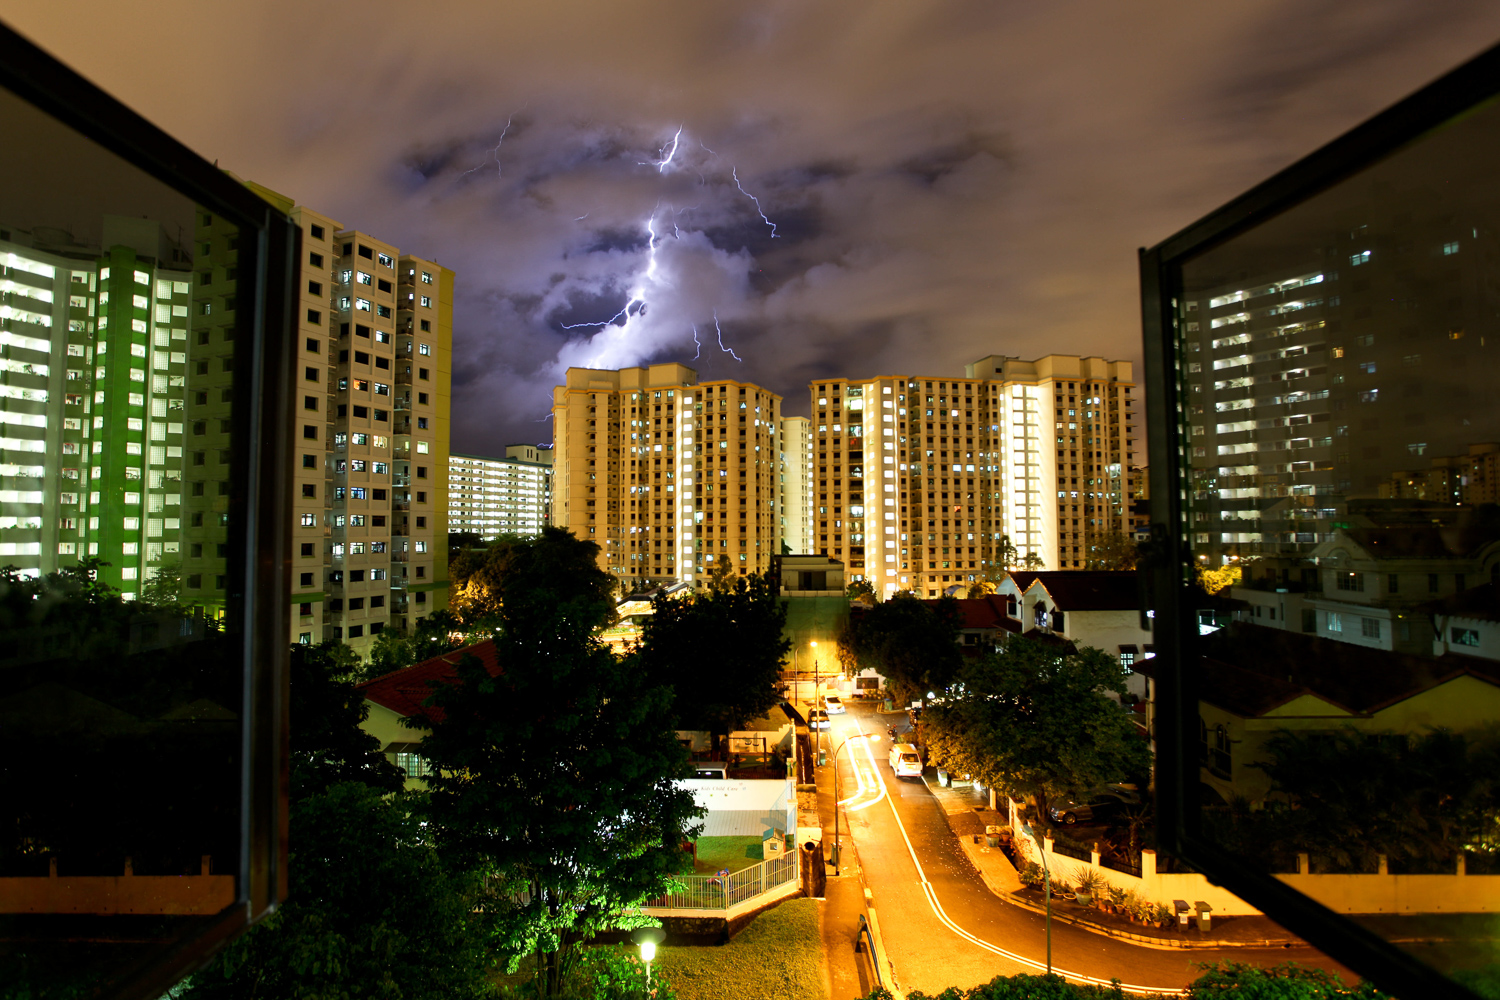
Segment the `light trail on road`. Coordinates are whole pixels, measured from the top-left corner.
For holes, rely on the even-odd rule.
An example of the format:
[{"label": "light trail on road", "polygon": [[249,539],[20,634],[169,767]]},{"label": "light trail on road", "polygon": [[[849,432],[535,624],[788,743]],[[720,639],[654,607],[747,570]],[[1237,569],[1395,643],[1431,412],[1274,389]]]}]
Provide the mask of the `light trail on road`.
[{"label": "light trail on road", "polygon": [[[876,773],[882,788],[882,795],[890,804],[892,815],[921,881],[922,888],[933,913],[941,923],[961,938],[986,951],[1042,973],[1047,971],[1046,964],[988,942],[961,927],[947,914],[926,874],[895,805],[894,798],[884,794],[886,782]],[[1185,996],[1188,992],[1182,988],[1158,987],[1120,983],[1120,988],[1128,993]],[[1115,981],[1061,969],[1054,965],[1052,972],[1069,980],[1107,987],[1114,985]],[[865,805],[871,805],[880,799],[875,799]],[[870,755],[871,766],[875,759]]]},{"label": "light trail on road", "polygon": [[[873,753],[870,748],[870,740],[861,738],[865,736],[862,726],[857,718],[850,718],[856,729],[856,737],[860,737],[869,765],[869,772],[872,784],[877,791],[875,797],[859,804],[845,807],[845,812],[859,811],[867,808],[888,797],[885,783],[881,780]],[[857,801],[860,797],[870,791],[866,784],[864,771],[859,767],[855,756],[851,753],[850,764],[855,773],[856,790],[853,794],[837,803],[836,807]]]}]

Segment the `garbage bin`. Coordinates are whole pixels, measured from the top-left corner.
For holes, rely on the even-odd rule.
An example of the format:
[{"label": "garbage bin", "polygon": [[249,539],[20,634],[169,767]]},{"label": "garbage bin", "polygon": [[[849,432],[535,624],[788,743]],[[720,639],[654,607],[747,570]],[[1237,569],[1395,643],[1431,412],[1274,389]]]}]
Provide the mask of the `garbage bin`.
[{"label": "garbage bin", "polygon": [[937,776],[941,787],[951,787],[951,777],[948,771],[944,768],[937,768]]},{"label": "garbage bin", "polygon": [[817,766],[821,767],[827,765],[827,750],[819,747],[817,759]]},{"label": "garbage bin", "polygon": [[991,848],[999,848],[1001,839],[1001,826],[997,825],[986,825],[986,845]]},{"label": "garbage bin", "polygon": [[894,710],[893,699],[887,698],[882,701],[882,710],[886,712],[890,712]]}]

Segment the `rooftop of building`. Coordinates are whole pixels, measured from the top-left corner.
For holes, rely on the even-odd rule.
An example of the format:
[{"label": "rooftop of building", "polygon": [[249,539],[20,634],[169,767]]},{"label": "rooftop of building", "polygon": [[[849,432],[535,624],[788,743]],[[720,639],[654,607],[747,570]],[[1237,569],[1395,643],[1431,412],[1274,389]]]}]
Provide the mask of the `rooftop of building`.
[{"label": "rooftop of building", "polygon": [[435,721],[441,721],[443,710],[436,708],[423,709],[422,704],[431,693],[435,685],[450,684],[458,679],[457,666],[467,655],[476,657],[491,677],[499,676],[503,671],[498,662],[498,651],[492,638],[477,644],[435,656],[406,668],[377,677],[355,686],[366,699],[382,706],[403,717],[410,717],[424,711]]},{"label": "rooftop of building", "polygon": [[[1200,699],[1245,718],[1260,717],[1300,697],[1311,694],[1357,715],[1369,715],[1461,676],[1472,676],[1500,686],[1500,663],[1450,654],[1437,658],[1414,656],[1238,621],[1201,639]],[[1154,675],[1155,663],[1147,659],[1134,665],[1139,672]]]},{"label": "rooftop of building", "polygon": [[1040,584],[1051,598],[1055,608],[1062,611],[1138,610],[1141,602],[1138,574],[1134,571],[1071,570],[1061,571],[1013,572],[1008,574],[1023,595],[1036,584]]}]

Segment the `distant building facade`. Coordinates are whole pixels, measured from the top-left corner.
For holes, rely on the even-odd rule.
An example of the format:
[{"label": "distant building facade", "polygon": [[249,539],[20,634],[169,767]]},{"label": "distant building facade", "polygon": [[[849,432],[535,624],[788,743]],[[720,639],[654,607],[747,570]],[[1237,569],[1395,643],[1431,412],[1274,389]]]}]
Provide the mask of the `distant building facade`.
[{"label": "distant building facade", "polygon": [[781,458],[778,476],[780,542],[782,553],[800,554],[812,551],[813,543],[811,494],[808,488],[813,464],[811,423],[806,417],[784,417],[781,421],[779,441]]},{"label": "distant building facade", "polygon": [[1047,568],[1080,569],[1086,566],[1092,541],[1130,531],[1130,474],[1137,400],[1130,362],[1050,354],[1033,362],[993,355],[967,366],[964,379],[909,376],[821,380],[810,385],[816,471],[808,486],[814,521],[812,551],[843,561],[851,580],[868,580],[881,598],[906,589],[927,597],[964,590],[979,579],[993,578],[1031,553]]},{"label": "distant building facade", "polygon": [[505,458],[451,454],[448,467],[449,532],[471,532],[487,542],[501,535],[536,536],[550,522],[553,463],[553,449],[547,446],[524,444],[507,446]]},{"label": "distant building facade", "polygon": [[733,575],[764,572],[779,549],[780,397],[758,385],[731,380],[699,383],[695,370],[676,363],[616,370],[568,369],[565,383],[554,389],[555,466],[552,523],[599,544],[601,565],[631,591],[680,580],[699,584],[719,565]]}]

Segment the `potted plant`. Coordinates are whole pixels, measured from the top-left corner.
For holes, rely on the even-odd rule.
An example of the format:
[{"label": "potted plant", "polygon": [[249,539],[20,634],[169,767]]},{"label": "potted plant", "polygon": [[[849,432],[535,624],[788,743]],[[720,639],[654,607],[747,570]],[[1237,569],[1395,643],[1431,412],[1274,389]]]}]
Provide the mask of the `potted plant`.
[{"label": "potted plant", "polygon": [[1100,872],[1090,869],[1081,872],[1078,876],[1076,893],[1079,904],[1085,906],[1091,906],[1095,898],[1102,896],[1108,887],[1108,882]]},{"label": "potted plant", "polygon": [[1043,881],[1043,871],[1035,861],[1028,861],[1018,875],[1020,881],[1026,886],[1039,887]]},{"label": "potted plant", "polygon": [[1172,907],[1166,904],[1157,904],[1154,913],[1155,920],[1158,926],[1164,929],[1169,929],[1172,925],[1175,919],[1175,912]]},{"label": "potted plant", "polygon": [[1108,904],[1110,912],[1123,912],[1127,900],[1129,895],[1128,891],[1122,888],[1111,885],[1108,889]]}]

